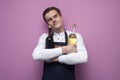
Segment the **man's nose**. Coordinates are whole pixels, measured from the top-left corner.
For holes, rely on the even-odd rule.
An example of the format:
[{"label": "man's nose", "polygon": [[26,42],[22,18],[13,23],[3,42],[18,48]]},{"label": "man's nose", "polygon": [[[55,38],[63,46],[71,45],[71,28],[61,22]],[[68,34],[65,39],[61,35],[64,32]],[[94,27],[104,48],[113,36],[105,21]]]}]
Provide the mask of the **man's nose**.
[{"label": "man's nose", "polygon": [[56,21],[56,19],[54,18],[52,20],[54,24]]}]

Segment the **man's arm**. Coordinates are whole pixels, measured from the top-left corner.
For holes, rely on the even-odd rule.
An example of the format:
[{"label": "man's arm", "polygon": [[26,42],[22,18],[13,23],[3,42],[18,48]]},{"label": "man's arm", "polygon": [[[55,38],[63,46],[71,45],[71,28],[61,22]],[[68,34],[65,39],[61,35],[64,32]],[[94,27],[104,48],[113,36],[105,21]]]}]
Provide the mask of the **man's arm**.
[{"label": "man's arm", "polygon": [[[68,46],[63,46],[61,47],[62,51],[62,54],[67,54],[76,53],[77,51],[76,45],[66,45]],[[59,62],[58,59],[59,55],[58,57],[55,57],[47,61],[50,62]],[[60,54],[60,56],[61,56],[61,55]]]},{"label": "man's arm", "polygon": [[45,49],[45,43],[47,35],[47,34],[44,33],[44,35],[43,33],[39,39],[39,42],[38,43],[32,54],[34,60],[48,60],[58,56],[62,55],[62,51],[61,48]]},{"label": "man's arm", "polygon": [[[45,47],[45,41],[46,37],[45,34],[41,36],[39,42],[37,46],[34,50],[32,55],[34,60],[43,60],[51,62],[52,61],[57,61],[61,63],[70,64],[75,64],[87,62],[87,58],[88,58],[86,49],[84,45],[82,37],[78,34],[77,35],[77,50],[75,45],[71,45],[63,46],[58,48],[48,49],[44,49]],[[67,55],[62,55],[65,54],[66,54],[67,52]]]},{"label": "man's arm", "polygon": [[87,62],[88,58],[86,47],[85,48],[84,42],[82,36],[78,33],[76,33],[77,39],[77,53],[73,53],[65,55],[62,55],[58,57],[58,61],[61,63],[70,64],[74,64],[83,63]]},{"label": "man's arm", "polygon": [[61,63],[70,64],[74,64],[83,63],[87,62],[88,58],[87,51],[84,44],[82,37],[82,35],[81,37],[78,33],[77,36],[77,53],[73,52],[74,53],[70,53],[66,55],[62,55],[58,57],[51,60],[52,61],[56,61]]},{"label": "man's arm", "polygon": [[45,42],[47,35],[45,34],[43,34],[40,38],[38,43],[32,54],[34,60],[42,60],[49,61],[50,60],[51,62],[51,59],[55,58],[64,54],[71,53],[71,52],[75,52],[76,51],[76,47],[72,45],[70,46],[65,46],[51,49],[45,49]]}]

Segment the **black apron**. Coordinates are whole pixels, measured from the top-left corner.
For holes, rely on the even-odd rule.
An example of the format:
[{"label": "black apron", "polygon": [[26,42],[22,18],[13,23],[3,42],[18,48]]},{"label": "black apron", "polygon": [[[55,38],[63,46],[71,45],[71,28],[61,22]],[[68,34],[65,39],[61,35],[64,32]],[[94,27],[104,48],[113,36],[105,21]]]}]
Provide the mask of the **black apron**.
[{"label": "black apron", "polygon": [[[42,80],[75,80],[74,72],[75,70],[75,65],[69,65],[57,62],[44,62],[44,68],[43,73]],[[63,46],[67,45],[68,39],[68,37],[66,31],[65,32],[65,40],[67,40],[63,43],[64,42],[54,42],[54,45]]]}]

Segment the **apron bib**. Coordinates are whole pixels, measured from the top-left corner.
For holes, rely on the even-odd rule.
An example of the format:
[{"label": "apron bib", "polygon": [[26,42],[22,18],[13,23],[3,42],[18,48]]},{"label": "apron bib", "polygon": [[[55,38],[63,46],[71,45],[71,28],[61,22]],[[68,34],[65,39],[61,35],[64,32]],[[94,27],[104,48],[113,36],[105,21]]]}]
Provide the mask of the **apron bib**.
[{"label": "apron bib", "polygon": [[[75,65],[69,65],[57,62],[44,62],[44,68],[43,73],[42,80],[75,80],[74,72],[75,70]],[[68,39],[68,37],[66,31],[65,32],[65,42],[64,43],[62,42],[54,42],[54,45],[57,46],[63,46],[67,45]]]}]

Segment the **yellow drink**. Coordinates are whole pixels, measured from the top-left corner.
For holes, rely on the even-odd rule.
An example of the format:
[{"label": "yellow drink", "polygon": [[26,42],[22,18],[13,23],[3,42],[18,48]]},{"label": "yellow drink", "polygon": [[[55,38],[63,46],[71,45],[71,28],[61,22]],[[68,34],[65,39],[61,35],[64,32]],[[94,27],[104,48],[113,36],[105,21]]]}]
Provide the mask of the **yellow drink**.
[{"label": "yellow drink", "polygon": [[76,44],[77,40],[76,42],[76,35],[72,33],[72,34],[69,35],[68,42],[69,46],[71,44]]},{"label": "yellow drink", "polygon": [[69,38],[68,40],[68,44],[71,45],[72,44],[76,44],[76,38]]}]

